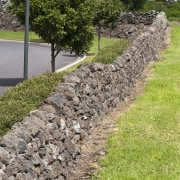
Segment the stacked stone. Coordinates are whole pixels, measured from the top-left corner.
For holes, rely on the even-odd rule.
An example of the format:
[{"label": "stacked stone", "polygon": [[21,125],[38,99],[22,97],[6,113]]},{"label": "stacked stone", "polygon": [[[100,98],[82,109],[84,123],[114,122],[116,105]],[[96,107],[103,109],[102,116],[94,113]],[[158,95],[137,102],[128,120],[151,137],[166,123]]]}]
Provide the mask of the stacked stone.
[{"label": "stacked stone", "polygon": [[1,13],[3,10],[4,12],[6,8],[9,3],[9,0],[1,0],[0,3],[0,9]]},{"label": "stacked stone", "polygon": [[6,10],[7,5],[9,4],[9,0],[1,0],[0,3],[0,30],[9,30],[18,31],[23,29],[23,28],[19,22],[18,22],[17,18],[13,16],[9,13]]},{"label": "stacked stone", "polygon": [[120,19],[119,20],[119,24],[141,24],[141,23],[145,25],[151,25],[156,17],[158,13],[159,12],[157,12],[153,10],[148,12],[132,13],[124,13]]},{"label": "stacked stone", "polygon": [[44,101],[37,110],[30,112],[29,116],[24,118],[23,122],[15,124],[10,132],[1,138],[0,143],[0,175],[1,179],[21,180],[36,179],[40,180],[49,179],[56,179],[61,180],[68,179],[72,168],[77,162],[77,157],[81,152],[81,144],[88,136],[92,127],[96,125],[98,118],[108,113],[131,93],[132,88],[148,62],[156,58],[158,49],[162,47],[167,21],[164,13],[159,13],[152,25],[148,30],[137,38],[123,54],[123,55],[115,60],[112,64],[108,65],[97,63],[87,63],[81,66],[75,71],[64,77],[63,82],[59,84],[49,98]]},{"label": "stacked stone", "polygon": [[159,12],[154,11],[150,11],[150,12],[143,13],[145,12],[135,13],[126,13],[121,16],[117,23],[117,27],[115,29],[111,30],[108,28],[104,29],[103,27],[101,30],[102,36],[109,36],[109,33],[111,37],[118,38],[129,39],[131,42],[135,40],[136,37],[142,33],[146,32],[148,27],[152,24],[158,13]]},{"label": "stacked stone", "polygon": [[132,25],[134,24],[120,24],[122,25],[118,25],[111,33],[111,37],[118,38],[127,39],[131,41],[132,43],[135,39],[135,37],[136,39],[138,35],[146,31],[148,27],[148,26],[143,25],[145,24]]}]

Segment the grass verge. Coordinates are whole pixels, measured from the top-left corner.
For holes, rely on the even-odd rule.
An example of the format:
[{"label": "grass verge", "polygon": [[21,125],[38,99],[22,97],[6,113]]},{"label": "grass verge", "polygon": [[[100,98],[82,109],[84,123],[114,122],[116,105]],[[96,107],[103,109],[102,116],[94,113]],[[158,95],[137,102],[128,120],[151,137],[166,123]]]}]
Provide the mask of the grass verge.
[{"label": "grass verge", "polygon": [[[8,40],[23,41],[24,41],[24,32],[20,32],[16,31],[18,32],[12,31],[4,31],[0,30],[0,39]],[[40,43],[45,42],[41,39],[40,39],[38,35],[33,32],[29,32],[29,41],[31,42],[35,42]]]},{"label": "grass verge", "polygon": [[136,100],[131,109],[118,119],[117,124],[119,130],[111,135],[106,144],[107,155],[101,163],[101,169],[97,176],[93,179],[104,180],[150,180],[180,180],[180,53],[179,49],[180,45],[180,26],[174,26],[171,37],[171,46],[162,54],[162,61],[156,63],[153,67],[154,72],[153,75],[149,80],[143,95]]}]

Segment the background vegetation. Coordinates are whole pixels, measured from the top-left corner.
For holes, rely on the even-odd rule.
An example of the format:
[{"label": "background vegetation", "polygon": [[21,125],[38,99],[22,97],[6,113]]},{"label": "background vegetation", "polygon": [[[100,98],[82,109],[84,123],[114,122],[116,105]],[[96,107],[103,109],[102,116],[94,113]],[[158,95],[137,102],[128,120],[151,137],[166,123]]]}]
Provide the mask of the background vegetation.
[{"label": "background vegetation", "polygon": [[178,3],[161,2],[147,1],[144,5],[143,9],[142,10],[146,12],[153,10],[159,11],[163,11],[165,12],[168,19],[169,20],[176,20],[180,21],[180,1],[176,2]]}]

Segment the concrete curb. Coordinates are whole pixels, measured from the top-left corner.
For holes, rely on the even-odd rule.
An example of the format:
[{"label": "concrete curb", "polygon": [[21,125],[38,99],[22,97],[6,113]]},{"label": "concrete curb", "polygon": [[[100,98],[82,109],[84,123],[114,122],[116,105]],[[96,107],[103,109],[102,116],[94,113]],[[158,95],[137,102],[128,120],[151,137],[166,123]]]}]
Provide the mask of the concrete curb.
[{"label": "concrete curb", "polygon": [[73,66],[82,61],[86,58],[86,55],[82,56],[84,57],[78,57],[78,59],[72,63],[68,65],[64,66],[64,67],[57,70],[55,71],[57,72],[61,72]]}]

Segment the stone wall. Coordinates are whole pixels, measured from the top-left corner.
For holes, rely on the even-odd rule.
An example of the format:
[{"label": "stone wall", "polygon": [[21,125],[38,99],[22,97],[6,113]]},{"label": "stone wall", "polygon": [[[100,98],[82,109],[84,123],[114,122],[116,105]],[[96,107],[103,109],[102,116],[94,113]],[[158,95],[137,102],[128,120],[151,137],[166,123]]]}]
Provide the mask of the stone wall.
[{"label": "stone wall", "polygon": [[56,87],[50,96],[40,106],[37,110],[30,112],[29,116],[24,118],[22,122],[17,124],[4,136],[0,140],[0,177],[4,180],[8,179],[25,180],[36,179],[40,180],[49,179],[56,179],[60,180],[69,179],[72,167],[77,163],[76,159],[81,153],[81,141],[87,138],[91,128],[96,125],[97,120],[104,115],[109,113],[114,107],[123,101],[126,97],[130,95],[132,89],[144,68],[149,61],[156,59],[159,48],[163,47],[164,36],[167,23],[166,17],[164,13],[159,13],[153,23],[146,32],[138,36],[122,55],[115,60],[112,64],[108,65],[97,63],[87,63],[81,66],[75,71],[64,77],[63,82]]},{"label": "stone wall", "polygon": [[6,11],[6,8],[9,3],[9,0],[1,0],[0,3],[0,30],[9,30],[13,31],[11,30],[16,31],[22,30],[24,29],[18,21],[16,17],[12,16],[11,14]]},{"label": "stone wall", "polygon": [[128,39],[132,42],[138,35],[146,31],[147,31],[147,29],[153,22],[158,13],[159,12],[153,11],[148,11],[150,12],[145,12],[127,13],[123,13],[119,20],[117,22],[117,26],[112,30],[108,28],[103,28],[102,26],[101,32],[102,36],[108,37],[106,36],[108,36],[116,38],[121,38]]}]

